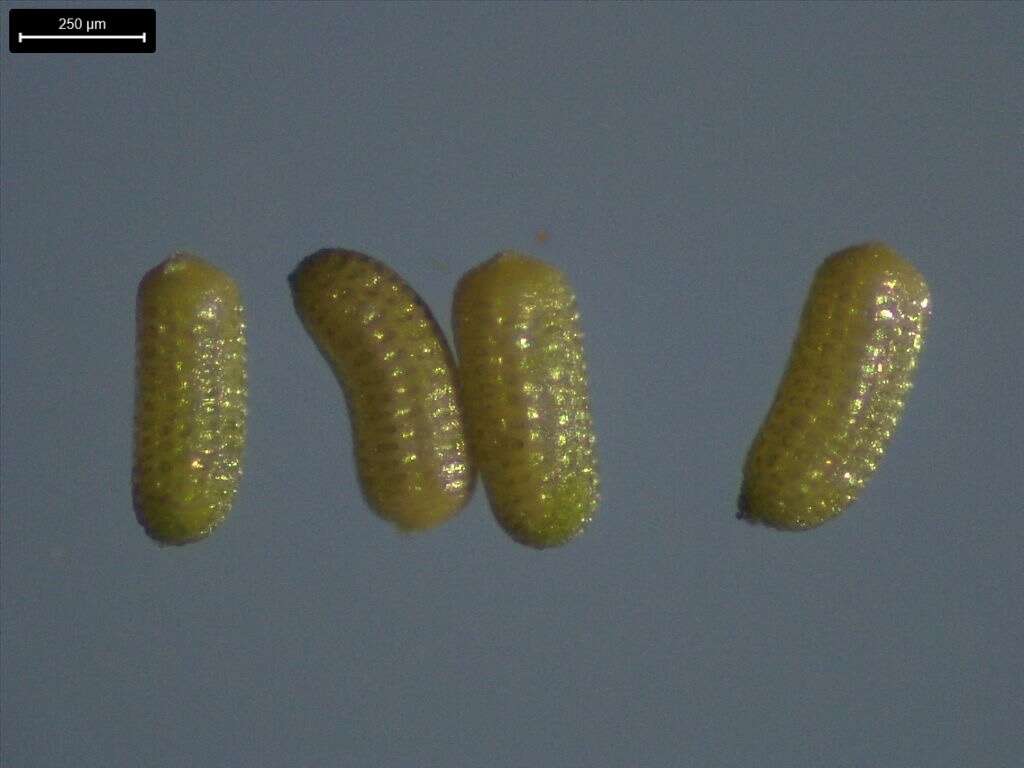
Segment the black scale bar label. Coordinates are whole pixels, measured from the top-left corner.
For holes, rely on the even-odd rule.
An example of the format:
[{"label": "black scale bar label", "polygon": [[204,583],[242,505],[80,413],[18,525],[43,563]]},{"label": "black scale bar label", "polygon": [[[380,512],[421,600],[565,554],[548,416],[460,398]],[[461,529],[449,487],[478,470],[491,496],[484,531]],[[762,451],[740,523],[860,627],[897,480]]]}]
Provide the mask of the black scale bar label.
[{"label": "black scale bar label", "polygon": [[13,53],[151,53],[156,49],[156,17],[154,9],[9,9],[9,50]]}]

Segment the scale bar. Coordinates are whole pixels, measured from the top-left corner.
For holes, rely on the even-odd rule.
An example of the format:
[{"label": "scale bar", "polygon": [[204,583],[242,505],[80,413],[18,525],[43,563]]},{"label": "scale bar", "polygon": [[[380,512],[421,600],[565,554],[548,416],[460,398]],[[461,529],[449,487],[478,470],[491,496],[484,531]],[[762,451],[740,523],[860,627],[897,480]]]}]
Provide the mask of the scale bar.
[{"label": "scale bar", "polygon": [[9,23],[8,30],[1,34],[7,41],[11,53],[41,54],[60,54],[75,53],[104,54],[108,53],[129,54],[155,53],[157,40],[156,23],[156,11],[152,9],[109,8],[75,9],[48,8],[42,9],[15,9],[8,12]]},{"label": "scale bar", "polygon": [[135,35],[34,35],[19,33],[18,38],[19,43],[25,40],[139,40],[144,43],[146,42],[146,33]]}]

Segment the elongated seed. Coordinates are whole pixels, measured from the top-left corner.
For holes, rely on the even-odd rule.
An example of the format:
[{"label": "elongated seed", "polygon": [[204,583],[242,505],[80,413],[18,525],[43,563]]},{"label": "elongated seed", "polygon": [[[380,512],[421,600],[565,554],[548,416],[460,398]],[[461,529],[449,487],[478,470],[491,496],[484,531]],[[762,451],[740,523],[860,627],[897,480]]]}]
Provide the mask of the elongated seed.
[{"label": "elongated seed", "polygon": [[591,520],[599,501],[599,482],[585,359],[576,301],[568,282],[557,269],[523,254],[507,250],[467,273],[457,286],[453,308],[453,322],[462,380],[471,450],[479,466],[495,517],[513,539],[538,549],[560,545],[578,535]]},{"label": "elongated seed", "polygon": [[467,451],[455,366],[451,351],[430,311],[411,287],[389,267],[363,254],[348,250],[324,249],[304,259],[289,277],[295,308],[306,329],[333,370],[345,394],[353,428],[357,467],[365,498],[378,515],[404,530],[423,530],[439,524],[456,514],[471,497],[476,473]]},{"label": "elongated seed", "polygon": [[931,310],[930,290],[917,270],[883,243],[866,243],[831,255],[817,271],[807,299],[789,363],[767,417],[746,456],[738,516],[779,528],[798,530],[814,527],[841,513],[853,501],[875,470],[900,419],[920,353]]},{"label": "elongated seed", "polygon": [[150,537],[163,544],[185,544],[206,537],[227,516],[240,481],[245,440],[247,387],[244,312],[236,284],[229,276],[193,255],[181,253],[166,260],[147,273],[139,284],[136,315],[137,334],[133,498],[137,518]]}]

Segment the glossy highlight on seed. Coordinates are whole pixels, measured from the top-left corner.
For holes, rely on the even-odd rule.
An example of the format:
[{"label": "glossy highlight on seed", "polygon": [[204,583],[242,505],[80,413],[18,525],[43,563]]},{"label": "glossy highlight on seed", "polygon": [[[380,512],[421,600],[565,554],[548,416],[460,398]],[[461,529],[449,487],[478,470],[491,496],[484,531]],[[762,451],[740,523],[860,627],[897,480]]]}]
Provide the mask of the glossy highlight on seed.
[{"label": "glossy highlight on seed", "polygon": [[452,310],[471,450],[478,464],[495,517],[514,540],[541,549],[564,544],[582,532],[592,518],[600,499],[595,439],[589,401],[588,380],[577,306],[573,291],[560,271],[525,254],[506,250],[465,274],[457,286]]},{"label": "glossy highlight on seed", "polygon": [[450,519],[469,501],[475,482],[475,468],[468,455],[454,359],[436,320],[416,292],[393,270],[369,256],[350,250],[322,249],[303,260],[289,277],[295,310],[344,390],[352,424],[357,465],[363,493],[376,514],[406,531],[425,530]]},{"label": "glossy highlight on seed", "polygon": [[162,544],[186,544],[206,537],[227,516],[240,482],[246,426],[247,391],[244,311],[237,286],[228,275],[195,256],[179,252],[145,274],[138,288],[136,312],[136,393],[134,427],[133,501],[137,519],[150,537]]},{"label": "glossy highlight on seed", "polygon": [[747,455],[739,503],[739,517],[781,529],[800,530],[815,527],[841,513],[853,501],[874,472],[898,424],[917,364],[932,307],[929,289],[919,271],[882,243],[865,243],[833,254],[818,269],[807,299],[789,361],[773,403]]}]

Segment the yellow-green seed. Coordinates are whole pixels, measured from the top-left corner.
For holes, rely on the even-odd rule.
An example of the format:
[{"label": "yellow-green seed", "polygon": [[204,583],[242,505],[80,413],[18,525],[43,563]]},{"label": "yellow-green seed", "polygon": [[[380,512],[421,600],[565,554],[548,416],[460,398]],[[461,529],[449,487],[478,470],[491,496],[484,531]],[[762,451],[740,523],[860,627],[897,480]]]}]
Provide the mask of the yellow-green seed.
[{"label": "yellow-green seed", "polygon": [[562,545],[580,533],[592,519],[599,500],[599,481],[585,359],[576,300],[566,279],[557,269],[523,254],[510,251],[501,253],[464,275],[454,297],[453,321],[471,449],[480,470],[496,519],[515,541],[538,548]]},{"label": "yellow-green seed", "polygon": [[163,544],[185,544],[206,537],[228,514],[241,477],[246,424],[246,355],[243,310],[237,286],[229,276],[195,256],[179,253],[150,270],[140,282],[137,298],[136,394],[134,428],[133,502],[137,518],[150,537]]},{"label": "yellow-green seed", "polygon": [[295,308],[306,329],[333,370],[345,394],[353,427],[357,466],[364,495],[376,514],[408,532],[437,526],[457,513],[468,502],[475,484],[475,470],[467,450],[455,366],[451,351],[430,311],[413,289],[389,267],[363,254],[348,250],[324,249],[302,261],[289,278]]},{"label": "yellow-green seed", "polygon": [[771,408],[747,455],[739,504],[739,517],[783,529],[798,530],[815,527],[839,514],[853,501],[875,470],[900,419],[919,356],[931,310],[930,290],[917,270],[883,243],[867,243],[832,254],[819,269],[811,287],[788,365]]}]

